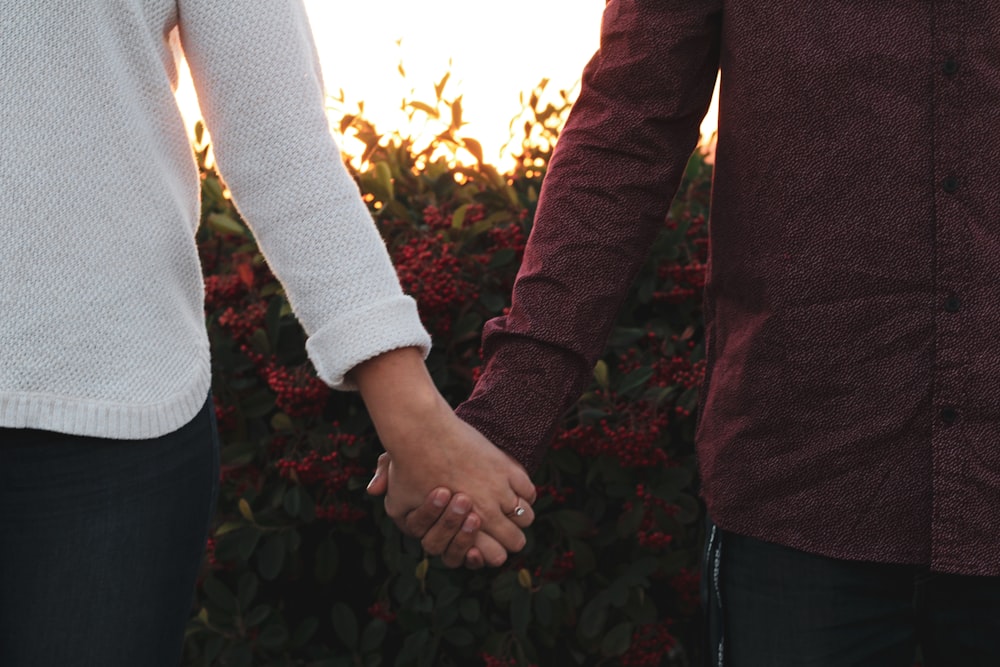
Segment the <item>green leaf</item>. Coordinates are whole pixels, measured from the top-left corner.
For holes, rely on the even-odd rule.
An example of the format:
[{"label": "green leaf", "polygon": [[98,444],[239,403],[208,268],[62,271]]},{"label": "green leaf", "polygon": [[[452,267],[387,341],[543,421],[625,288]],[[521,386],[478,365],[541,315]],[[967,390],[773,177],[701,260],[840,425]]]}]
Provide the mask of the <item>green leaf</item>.
[{"label": "green leaf", "polygon": [[637,388],[645,385],[651,378],[653,374],[653,369],[646,367],[641,367],[625,376],[616,388],[616,391],[620,394],[624,394]]},{"label": "green leaf", "polygon": [[292,517],[298,517],[302,507],[302,499],[303,493],[301,487],[295,487],[291,488],[284,496],[283,501],[285,512]]},{"label": "green leaf", "polygon": [[244,624],[248,627],[254,627],[259,625],[265,621],[272,613],[272,608],[266,604],[260,604],[251,609],[244,617]]},{"label": "green leaf", "polygon": [[258,570],[262,578],[266,581],[273,581],[280,573],[284,564],[285,554],[285,548],[284,541],[280,535],[273,535],[264,541],[263,545],[257,552],[257,560]]},{"label": "green leaf", "polygon": [[489,269],[494,270],[502,268],[514,262],[516,258],[516,252],[511,248],[503,248],[494,253],[490,260],[488,267]]},{"label": "green leaf", "polygon": [[450,606],[454,604],[462,594],[462,590],[456,586],[448,585],[436,596],[435,606],[438,608],[442,608]]},{"label": "green leaf", "polygon": [[225,584],[211,576],[205,580],[202,585],[202,589],[210,601],[224,611],[231,613],[235,612],[237,608],[237,599]]},{"label": "green leaf", "polygon": [[310,639],[314,636],[319,625],[318,618],[311,616],[306,618],[298,625],[293,633],[289,643],[292,648],[300,648],[306,645]]},{"label": "green leaf", "polygon": [[235,219],[223,213],[215,213],[208,216],[206,221],[210,229],[218,233],[225,234],[230,234],[243,236],[247,234],[247,229]]},{"label": "green leaf", "polygon": [[364,653],[368,653],[380,650],[383,642],[387,633],[387,624],[381,619],[373,619],[365,628],[362,634],[360,642],[360,650]]},{"label": "green leaf", "polygon": [[476,622],[480,617],[480,604],[478,599],[469,597],[462,600],[459,604],[459,614],[464,620],[470,623]]},{"label": "green leaf", "polygon": [[224,656],[220,662],[228,667],[251,667],[253,659],[252,649],[249,645],[243,644],[238,644],[229,648],[223,655]]},{"label": "green leaf", "polygon": [[580,511],[572,510],[559,510],[549,514],[548,517],[566,535],[572,537],[580,537],[590,532],[593,527],[593,523],[589,516]]},{"label": "green leaf", "polygon": [[422,112],[431,118],[435,119],[439,118],[439,112],[433,107],[425,103],[417,101],[410,101],[405,105],[411,108]]},{"label": "green leaf", "polygon": [[552,600],[548,597],[544,595],[535,595],[533,600],[534,604],[534,612],[537,619],[542,625],[547,626],[551,624],[553,615],[552,606]]},{"label": "green leaf", "polygon": [[601,643],[601,651],[604,656],[619,656],[625,653],[631,645],[631,639],[633,632],[633,628],[630,623],[624,622],[612,628],[604,637]]},{"label": "green leaf", "polygon": [[258,637],[257,642],[260,646],[272,650],[280,649],[288,640],[289,636],[287,629],[282,625],[274,623],[265,627]]},{"label": "green leaf", "polygon": [[464,223],[465,216],[469,207],[469,204],[465,204],[456,209],[454,213],[453,213],[451,225],[453,229],[461,229]]},{"label": "green leaf", "polygon": [[444,633],[444,639],[448,642],[455,646],[460,647],[470,646],[474,643],[475,639],[474,635],[467,629],[460,627],[453,627],[447,629]]},{"label": "green leaf", "polygon": [[274,409],[274,396],[269,390],[261,389],[250,396],[240,401],[240,409],[243,417],[249,419],[259,418],[264,416]]},{"label": "green leaf", "polygon": [[603,360],[599,360],[595,365],[593,371],[594,378],[600,388],[607,389],[609,386],[609,372],[607,363]]},{"label": "green leaf", "polygon": [[492,593],[494,600],[500,603],[509,602],[518,588],[517,577],[516,573],[510,571],[506,571],[497,576],[493,581],[492,586]]},{"label": "green leaf", "polygon": [[258,587],[258,578],[251,572],[245,572],[240,578],[238,586],[238,598],[239,604],[242,609],[247,609],[250,605],[257,593]]},{"label": "green leaf", "polygon": [[463,138],[462,142],[464,147],[480,164],[484,162],[483,150],[481,145],[477,140],[470,138]]},{"label": "green leaf", "polygon": [[641,524],[644,512],[644,508],[642,504],[635,501],[630,509],[619,517],[616,526],[616,533],[619,538],[627,538],[636,534]]},{"label": "green leaf", "polygon": [[359,637],[359,633],[358,622],[355,614],[349,606],[341,601],[333,605],[331,614],[334,630],[337,636],[345,646],[353,650],[357,648]]},{"label": "green leaf", "polygon": [[598,638],[603,632],[608,617],[607,600],[602,596],[598,595],[586,605],[581,613],[577,629],[581,637],[592,640]]},{"label": "green leaf", "polygon": [[380,187],[379,192],[374,193],[378,199],[384,202],[394,199],[394,188],[390,166],[384,161],[378,161],[375,166],[375,172],[376,180]]},{"label": "green leaf", "polygon": [[532,619],[532,595],[526,589],[520,588],[515,593],[511,602],[510,614],[512,629],[517,636],[522,637],[526,637],[527,631]]},{"label": "green leaf", "polygon": [[315,565],[315,576],[318,583],[327,584],[331,582],[336,574],[339,560],[339,556],[336,543],[330,539],[325,539],[317,549]]},{"label": "green leaf", "polygon": [[238,535],[237,550],[237,554],[242,562],[248,562],[256,549],[262,533],[256,528],[252,526],[248,526],[246,530],[241,531]]}]

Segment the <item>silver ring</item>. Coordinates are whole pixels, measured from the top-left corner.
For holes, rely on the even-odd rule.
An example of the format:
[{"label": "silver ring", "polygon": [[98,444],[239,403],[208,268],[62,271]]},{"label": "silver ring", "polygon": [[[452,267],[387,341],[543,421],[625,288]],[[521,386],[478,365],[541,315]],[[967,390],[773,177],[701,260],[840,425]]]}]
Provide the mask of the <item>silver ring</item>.
[{"label": "silver ring", "polygon": [[526,513],[526,509],[520,506],[516,506],[511,513],[514,517],[521,517]]}]

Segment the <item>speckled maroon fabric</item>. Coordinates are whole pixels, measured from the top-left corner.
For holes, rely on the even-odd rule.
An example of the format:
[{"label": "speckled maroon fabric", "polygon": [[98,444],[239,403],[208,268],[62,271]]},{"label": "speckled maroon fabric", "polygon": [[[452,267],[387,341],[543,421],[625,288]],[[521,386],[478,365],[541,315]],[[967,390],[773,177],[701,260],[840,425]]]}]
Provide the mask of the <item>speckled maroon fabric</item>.
[{"label": "speckled maroon fabric", "polygon": [[667,210],[709,101],[717,68],[723,73],[712,217],[710,278],[706,293],[709,370],[697,438],[703,486],[711,517],[728,530],[834,557],[930,565],[939,571],[1000,576],[1000,4],[994,0],[751,0],[610,0],[605,13],[601,48],[585,71],[583,88],[551,164],[509,316],[490,321],[483,337],[488,367],[461,415],[528,466],[536,466],[562,415],[583,389],[625,292]]}]

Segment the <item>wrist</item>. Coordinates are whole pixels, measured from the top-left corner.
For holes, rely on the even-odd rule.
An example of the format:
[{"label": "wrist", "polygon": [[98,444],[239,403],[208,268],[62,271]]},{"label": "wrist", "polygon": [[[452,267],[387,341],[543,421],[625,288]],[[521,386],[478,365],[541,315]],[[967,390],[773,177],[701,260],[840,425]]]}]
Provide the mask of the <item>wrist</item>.
[{"label": "wrist", "polygon": [[410,453],[413,445],[408,443],[421,443],[423,439],[413,437],[413,431],[436,420],[442,414],[450,414],[451,410],[433,383],[424,363],[421,351],[416,348],[403,348],[385,353],[360,364],[349,373],[350,378],[357,386],[385,448],[394,458]]}]

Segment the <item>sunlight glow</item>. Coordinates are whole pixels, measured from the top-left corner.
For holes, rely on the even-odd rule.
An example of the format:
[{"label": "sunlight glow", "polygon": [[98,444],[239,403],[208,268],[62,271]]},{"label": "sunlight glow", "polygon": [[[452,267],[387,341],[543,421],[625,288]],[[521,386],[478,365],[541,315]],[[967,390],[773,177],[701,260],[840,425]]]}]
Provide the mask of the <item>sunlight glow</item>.
[{"label": "sunlight glow", "polygon": [[[407,136],[420,137],[436,131],[417,113],[418,123],[411,123],[400,103],[405,99],[433,103],[435,99],[434,85],[450,72],[444,95],[447,100],[461,96],[465,124],[461,135],[474,138],[482,144],[485,161],[504,169],[513,165],[513,158],[503,148],[512,138],[511,122],[521,111],[520,93],[533,89],[544,77],[550,81],[546,93],[555,100],[560,89],[576,94],[581,70],[598,46],[601,16],[606,0],[507,0],[501,12],[498,5],[471,5],[465,0],[437,0],[430,5],[409,0],[369,0],[363,3],[340,0],[305,0],[329,94],[331,119],[336,123],[346,113],[355,113],[363,101],[364,116],[384,134],[397,130]],[[197,103],[186,67],[182,67],[178,99],[189,128],[198,118]],[[717,112],[715,100],[701,128],[704,136],[714,132]],[[343,148],[350,154],[353,148],[348,141]],[[521,138],[515,134],[513,146],[517,146]]]}]

